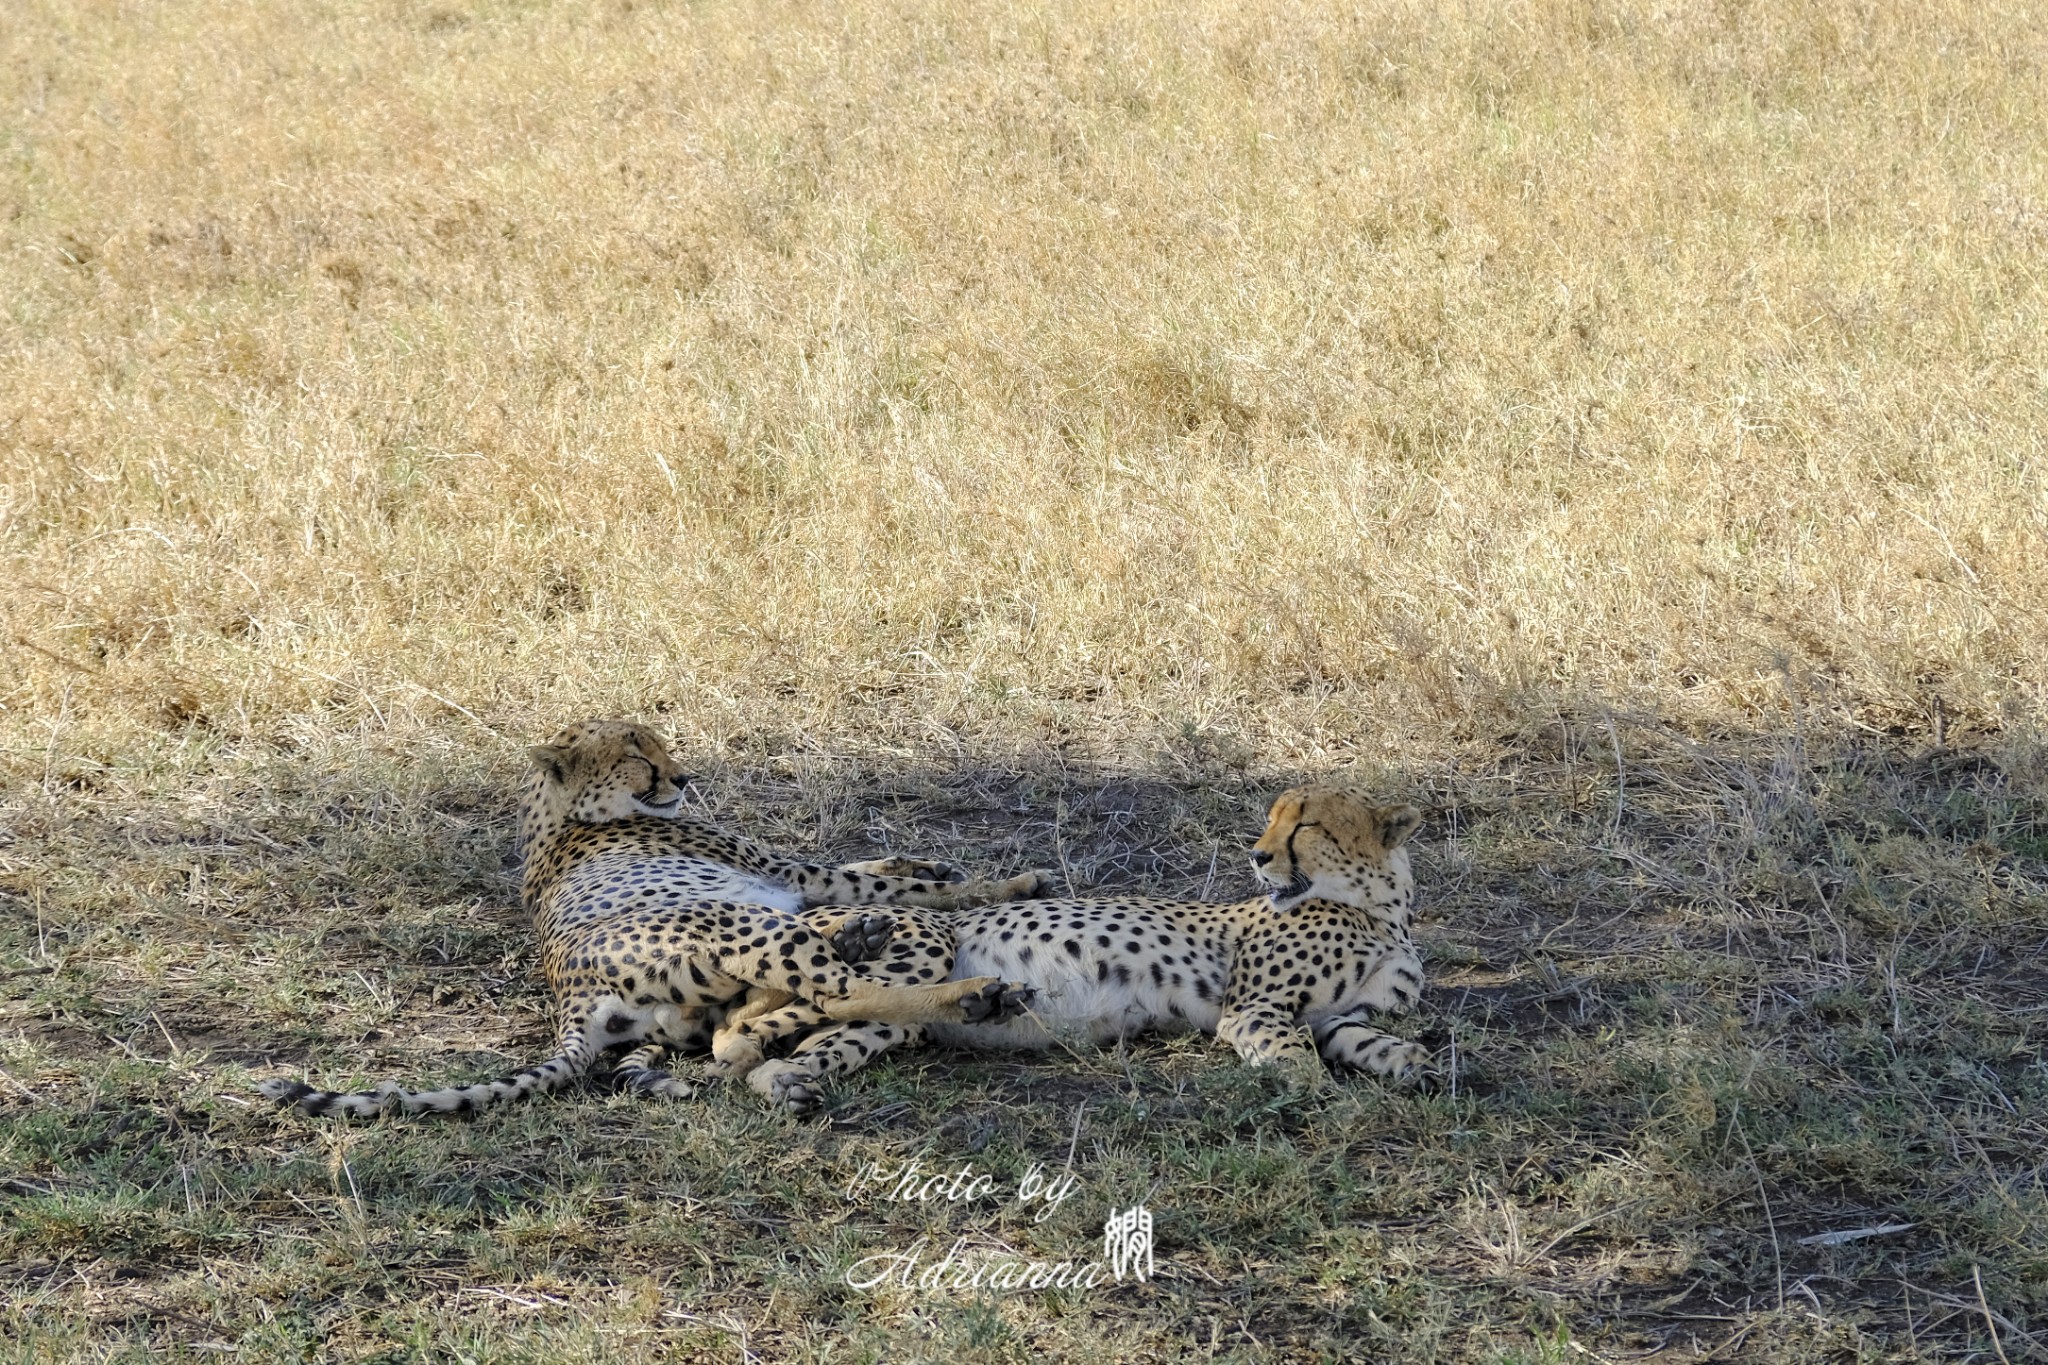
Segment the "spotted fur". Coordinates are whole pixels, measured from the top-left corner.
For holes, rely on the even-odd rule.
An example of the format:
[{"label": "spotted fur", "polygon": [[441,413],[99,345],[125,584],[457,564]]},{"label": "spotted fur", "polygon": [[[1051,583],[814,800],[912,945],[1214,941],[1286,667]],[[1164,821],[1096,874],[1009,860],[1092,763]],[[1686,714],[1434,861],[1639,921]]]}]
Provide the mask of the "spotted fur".
[{"label": "spotted fur", "polygon": [[[955,913],[912,912],[904,916],[921,942],[952,930],[951,975],[994,973],[1031,984],[1039,994],[1023,1016],[969,1030],[943,1024],[879,1028],[847,1023],[810,1032],[789,1058],[756,1065],[748,1081],[771,1098],[814,1089],[821,1077],[854,1069],[888,1046],[925,1036],[957,1046],[1043,1048],[1062,1042],[1108,1041],[1143,1031],[1202,1031],[1222,1037],[1251,1065],[1292,1067],[1320,1085],[1327,1067],[1400,1078],[1427,1061],[1426,1049],[1380,1031],[1373,1016],[1412,1010],[1424,985],[1422,965],[1411,934],[1414,895],[1407,841],[1421,818],[1409,805],[1376,807],[1331,786],[1292,789],[1278,798],[1251,860],[1269,894],[1227,906],[1133,897],[1022,901]],[[749,1047],[765,1048],[772,1040],[823,1022],[820,1012],[796,1002],[747,1021]]]},{"label": "spotted fur", "polygon": [[[952,877],[950,868],[898,859],[830,867],[789,858],[682,813],[681,769],[652,731],[624,722],[591,721],[572,726],[532,753],[518,821],[523,861],[522,898],[540,937],[543,973],[555,997],[559,1021],[555,1056],[492,1081],[420,1093],[389,1084],[374,1091],[336,1094],[282,1078],[261,1084],[262,1094],[311,1114],[375,1115],[384,1112],[466,1112],[562,1088],[583,1076],[603,1050],[626,1044],[680,1045],[701,1034],[710,1012],[755,988],[804,1001],[822,1016],[892,1027],[938,1022],[967,1023],[1015,1011],[1029,997],[994,978],[963,975],[900,985],[856,965],[884,953],[897,927],[890,916],[858,913],[857,907],[900,904],[952,909],[1039,891],[1042,873],[992,883],[899,875],[917,869]],[[691,1087],[649,1065],[645,1046],[631,1060],[624,1079],[647,1094],[688,1095]],[[737,1027],[727,1069],[739,1075],[755,1054]],[[807,919],[802,908],[830,905]]]}]

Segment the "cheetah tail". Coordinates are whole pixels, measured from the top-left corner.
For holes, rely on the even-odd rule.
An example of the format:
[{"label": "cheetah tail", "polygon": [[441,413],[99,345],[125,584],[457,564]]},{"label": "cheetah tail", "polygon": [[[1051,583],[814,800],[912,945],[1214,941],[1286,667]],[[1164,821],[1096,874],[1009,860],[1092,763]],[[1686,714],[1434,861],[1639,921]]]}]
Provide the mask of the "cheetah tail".
[{"label": "cheetah tail", "polygon": [[538,1065],[527,1066],[491,1081],[429,1091],[408,1091],[390,1081],[374,1090],[352,1093],[321,1091],[298,1081],[279,1078],[261,1082],[259,1092],[282,1106],[295,1106],[308,1116],[375,1117],[386,1112],[466,1114],[552,1092],[569,1085],[588,1072],[597,1054],[579,1033],[569,1036],[561,1053]]}]

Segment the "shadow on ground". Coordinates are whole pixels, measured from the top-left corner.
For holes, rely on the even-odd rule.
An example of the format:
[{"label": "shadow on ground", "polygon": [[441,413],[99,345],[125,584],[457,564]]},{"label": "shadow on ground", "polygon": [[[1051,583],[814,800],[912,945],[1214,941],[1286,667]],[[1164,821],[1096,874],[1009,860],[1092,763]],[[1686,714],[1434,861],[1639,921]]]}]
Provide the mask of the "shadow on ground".
[{"label": "shadow on ground", "polygon": [[[349,1340],[550,1353],[826,1354],[835,1340],[909,1342],[933,1358],[1016,1359],[1083,1348],[1164,1357],[1208,1343],[1245,1359],[1343,1358],[1363,1341],[1414,1359],[1556,1359],[1564,1341],[1667,1358],[1890,1359],[2031,1349],[2048,1304],[2048,1204],[2041,1181],[2048,1087],[2039,1041],[2048,1010],[2048,811],[2038,753],[1943,748],[1849,731],[1702,735],[1643,718],[1594,712],[1492,740],[1428,771],[1351,774],[1358,784],[1429,812],[1417,859],[1433,988],[1410,1031],[1437,1049],[1443,1076],[1422,1094],[1351,1082],[1332,1097],[1285,1093],[1200,1038],[1034,1060],[924,1051],[849,1080],[821,1125],[762,1115],[743,1094],[664,1108],[586,1093],[478,1123],[312,1129],[247,1102],[249,1076],[282,1068],[330,1081],[472,1077],[539,1054],[550,1032],[509,865],[512,761],[371,759],[313,774],[279,754],[159,791],[83,765],[11,786],[0,961],[7,988],[0,1202],[12,1332],[43,1331],[54,1359],[118,1340],[157,1350]],[[1194,742],[1143,773],[1013,757],[924,764],[700,752],[694,801],[774,845],[834,857],[913,850],[996,871],[1051,865],[1085,888],[1224,898],[1252,891],[1244,854],[1272,793],[1300,778]],[[1084,1252],[1112,1193],[1157,1213],[1162,1277],[1074,1298],[962,1300],[928,1311],[846,1288],[850,1260],[923,1237]],[[863,1162],[914,1160],[1009,1173],[1070,1159],[1099,1194],[1083,1216],[1043,1224],[994,1207],[861,1204],[839,1193]],[[538,1307],[478,1316],[478,1285]]]}]

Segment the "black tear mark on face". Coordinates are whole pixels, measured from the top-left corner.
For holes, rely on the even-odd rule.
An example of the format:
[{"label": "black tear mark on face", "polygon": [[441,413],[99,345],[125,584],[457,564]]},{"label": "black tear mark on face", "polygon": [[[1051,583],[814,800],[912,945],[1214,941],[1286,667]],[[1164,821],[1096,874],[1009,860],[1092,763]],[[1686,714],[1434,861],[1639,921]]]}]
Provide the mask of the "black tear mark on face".
[{"label": "black tear mark on face", "polygon": [[1286,841],[1286,847],[1290,861],[1290,879],[1286,894],[1290,897],[1304,895],[1309,889],[1311,879],[1302,867],[1295,848],[1295,841],[1302,830],[1321,827],[1319,822],[1299,822],[1290,832]]}]

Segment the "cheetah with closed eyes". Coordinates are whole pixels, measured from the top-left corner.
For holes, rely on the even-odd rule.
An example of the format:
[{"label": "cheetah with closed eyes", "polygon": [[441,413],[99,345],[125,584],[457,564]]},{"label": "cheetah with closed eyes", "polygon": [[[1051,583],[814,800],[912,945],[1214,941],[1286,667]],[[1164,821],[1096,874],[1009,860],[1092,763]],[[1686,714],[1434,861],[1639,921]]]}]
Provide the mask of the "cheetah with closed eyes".
[{"label": "cheetah with closed eyes", "polygon": [[[896,858],[831,868],[787,858],[681,813],[680,767],[652,731],[626,722],[592,721],[573,725],[530,754],[534,762],[521,802],[522,897],[541,939],[543,968],[558,1010],[556,1055],[496,1080],[419,1093],[390,1084],[369,1093],[334,1093],[282,1078],[262,1083],[262,1094],[312,1115],[372,1116],[384,1112],[467,1112],[559,1089],[584,1075],[603,1051],[624,1044],[678,1045],[701,1033],[707,1012],[757,987],[800,998],[822,1016],[876,1027],[1000,1018],[1022,1007],[1030,992],[978,975],[946,980],[943,965],[930,968],[903,985],[853,965],[883,952],[896,930],[893,918],[845,909],[891,903],[949,909],[1038,892],[1044,876],[1035,872],[1000,882],[949,882],[950,869]],[[648,1064],[654,1054],[643,1046],[622,1069],[622,1079],[643,1092],[683,1097],[691,1088]],[[796,911],[820,903],[836,907],[807,922]],[[733,1045],[750,1057],[753,1045],[736,1026]]]},{"label": "cheetah with closed eyes", "polygon": [[1411,934],[1414,894],[1407,841],[1421,821],[1413,806],[1374,806],[1331,786],[1308,786],[1282,793],[1251,856],[1256,875],[1270,890],[1253,901],[1222,905],[1134,897],[1013,902],[954,912],[906,911],[904,928],[922,940],[950,929],[955,945],[953,976],[998,973],[1036,988],[1035,1002],[1022,1016],[967,1030],[948,1023],[886,1028],[844,1023],[809,1034],[788,1059],[760,1062],[751,1050],[824,1020],[816,1008],[768,996],[733,1015],[748,1037],[721,1040],[728,1055],[739,1057],[753,1087],[797,1109],[814,1102],[819,1079],[858,1067],[889,1043],[928,1037],[956,1046],[1042,1048],[1069,1041],[1106,1041],[1143,1031],[1197,1030],[1221,1036],[1248,1064],[1296,1068],[1317,1086],[1327,1080],[1322,1066],[1404,1079],[1429,1058],[1425,1048],[1384,1033],[1371,1020],[1376,1012],[1406,1012],[1417,1003],[1423,984],[1422,965]]}]

